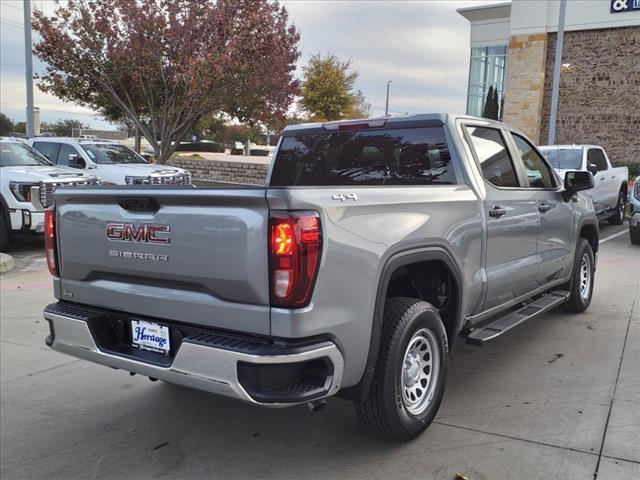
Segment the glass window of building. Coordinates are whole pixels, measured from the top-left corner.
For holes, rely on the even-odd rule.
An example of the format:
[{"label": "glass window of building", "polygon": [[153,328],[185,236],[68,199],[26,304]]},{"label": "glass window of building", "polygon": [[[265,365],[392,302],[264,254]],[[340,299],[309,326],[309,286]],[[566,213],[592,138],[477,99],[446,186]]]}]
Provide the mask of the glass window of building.
[{"label": "glass window of building", "polygon": [[491,47],[479,47],[471,49],[470,71],[467,104],[467,114],[501,120],[503,113],[507,46],[493,46]]}]

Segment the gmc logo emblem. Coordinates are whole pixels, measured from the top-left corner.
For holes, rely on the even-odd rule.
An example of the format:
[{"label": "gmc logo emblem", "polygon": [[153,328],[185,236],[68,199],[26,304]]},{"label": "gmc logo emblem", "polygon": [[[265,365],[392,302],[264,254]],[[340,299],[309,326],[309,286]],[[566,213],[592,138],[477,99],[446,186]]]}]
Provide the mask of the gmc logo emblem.
[{"label": "gmc logo emblem", "polygon": [[143,224],[136,226],[132,224],[118,223],[112,223],[107,225],[106,230],[106,235],[109,240],[116,241],[123,241],[143,243],[164,244],[170,244],[169,234],[171,228],[167,225],[153,225]]}]

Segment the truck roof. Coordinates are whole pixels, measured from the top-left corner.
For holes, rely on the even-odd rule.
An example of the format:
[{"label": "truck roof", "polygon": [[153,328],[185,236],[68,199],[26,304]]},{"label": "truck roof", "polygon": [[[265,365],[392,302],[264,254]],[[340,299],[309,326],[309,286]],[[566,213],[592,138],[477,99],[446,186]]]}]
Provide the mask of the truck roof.
[{"label": "truck roof", "polygon": [[458,119],[465,119],[479,121],[497,126],[503,128],[506,126],[501,122],[494,120],[467,115],[446,113],[422,113],[403,116],[383,117],[374,117],[362,119],[355,119],[288,125],[283,131],[283,136],[292,135],[305,131],[318,130],[338,130],[340,125],[355,125],[368,123],[372,128],[384,126],[391,127],[395,126],[400,127],[406,127],[415,124],[424,124],[443,125],[450,121],[454,121]]},{"label": "truck roof", "polygon": [[42,137],[30,137],[29,140],[34,141],[52,142],[67,143],[75,142],[80,143],[89,143],[96,144],[94,143],[111,144],[120,144],[120,142],[116,140],[98,139],[85,138],[73,137],[48,137],[50,136]]}]

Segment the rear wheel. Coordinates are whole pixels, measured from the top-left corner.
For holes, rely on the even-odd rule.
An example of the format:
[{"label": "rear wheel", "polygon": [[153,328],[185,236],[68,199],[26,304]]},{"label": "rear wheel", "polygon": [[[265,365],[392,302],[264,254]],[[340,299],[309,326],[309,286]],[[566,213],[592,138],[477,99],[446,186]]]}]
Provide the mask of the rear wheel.
[{"label": "rear wheel", "polygon": [[582,312],[588,308],[590,304],[592,296],[594,284],[595,263],[593,250],[587,239],[581,238],[577,246],[574,262],[570,292],[570,297],[564,306],[565,310],[576,313]]},{"label": "rear wheel", "polygon": [[388,300],[385,307],[382,344],[373,386],[366,400],[356,403],[356,410],[361,420],[375,433],[384,438],[397,441],[408,441],[420,435],[432,422],[439,408],[444,391],[446,374],[448,363],[448,346],[446,332],[439,313],[431,304],[417,299],[398,297]]},{"label": "rear wheel", "polygon": [[622,225],[624,221],[625,212],[626,208],[627,198],[626,194],[622,190],[619,194],[618,202],[615,213],[613,216],[608,219],[609,224],[614,225]]},{"label": "rear wheel", "polygon": [[632,244],[636,245],[640,245],[640,226],[636,226],[638,227],[630,227],[630,239]]},{"label": "rear wheel", "polygon": [[0,211],[0,252],[8,252],[12,245],[13,241],[12,234],[10,226],[7,221],[4,211]]}]

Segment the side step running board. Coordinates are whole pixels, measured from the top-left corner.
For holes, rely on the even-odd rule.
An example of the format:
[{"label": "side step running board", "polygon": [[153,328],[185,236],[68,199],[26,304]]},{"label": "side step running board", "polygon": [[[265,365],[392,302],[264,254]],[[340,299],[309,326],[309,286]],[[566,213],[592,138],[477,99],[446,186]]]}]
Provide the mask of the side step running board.
[{"label": "side step running board", "polygon": [[480,346],[489,341],[505,333],[526,321],[549,311],[565,302],[570,294],[568,291],[553,291],[530,303],[516,311],[513,311],[503,316],[498,318],[486,325],[472,330],[466,338],[466,343],[471,345]]}]

